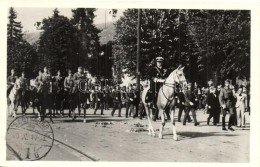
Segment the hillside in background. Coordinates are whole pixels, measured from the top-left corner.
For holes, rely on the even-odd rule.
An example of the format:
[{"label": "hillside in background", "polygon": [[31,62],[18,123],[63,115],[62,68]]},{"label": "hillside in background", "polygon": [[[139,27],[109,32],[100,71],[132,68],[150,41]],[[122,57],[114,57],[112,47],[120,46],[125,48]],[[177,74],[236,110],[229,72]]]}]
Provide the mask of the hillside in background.
[{"label": "hillside in background", "polygon": [[39,39],[43,31],[41,30],[34,30],[36,31],[29,32],[25,32],[23,36],[24,39],[32,45],[32,44],[36,43]]},{"label": "hillside in background", "polygon": [[[107,43],[108,42],[113,40],[113,37],[115,33],[115,27],[113,22],[109,22],[107,23],[97,24],[96,27],[101,30],[102,30],[100,34],[99,33],[100,41],[101,45],[103,45]],[[42,32],[41,30],[34,30],[36,31],[29,32],[25,32],[23,38],[28,42],[31,44],[32,44],[36,43],[39,39]]]}]

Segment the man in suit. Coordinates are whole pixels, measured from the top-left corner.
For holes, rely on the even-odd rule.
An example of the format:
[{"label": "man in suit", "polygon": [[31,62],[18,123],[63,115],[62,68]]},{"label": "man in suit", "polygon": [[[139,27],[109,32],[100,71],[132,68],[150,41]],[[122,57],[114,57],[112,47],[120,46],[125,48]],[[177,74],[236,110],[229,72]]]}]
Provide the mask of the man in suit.
[{"label": "man in suit", "polygon": [[227,130],[225,126],[225,118],[228,112],[230,113],[230,115],[228,125],[228,129],[232,131],[234,131],[233,127],[232,129],[232,125],[234,122],[234,112],[235,108],[234,97],[232,90],[230,88],[230,82],[229,80],[225,80],[224,88],[221,89],[219,95],[219,101],[221,106],[222,114],[223,112],[222,121],[222,130]]},{"label": "man in suit", "polygon": [[111,114],[113,117],[116,109],[120,110],[118,112],[118,117],[121,117],[121,96],[120,85],[118,85],[114,88],[116,89],[112,92],[113,104],[113,109],[111,113]]},{"label": "man in suit", "polygon": [[216,88],[212,86],[210,88],[210,92],[207,98],[207,103],[208,107],[209,117],[207,119],[207,124],[209,125],[210,120],[213,116],[213,124],[216,125],[217,125],[217,121],[218,121],[217,119],[220,108],[220,106],[217,94],[216,93]]},{"label": "man in suit", "polygon": [[[185,98],[184,94],[185,90],[184,91],[185,88],[182,89],[180,89],[180,91],[178,95],[179,95],[178,98],[179,104],[178,102],[179,106],[178,121],[179,122],[181,122],[181,118],[183,110],[185,113]],[[190,115],[188,115],[187,118],[188,122],[191,122],[192,121],[190,117]]]},{"label": "man in suit", "polygon": [[195,98],[196,98],[194,93],[192,89],[192,84],[190,83],[187,84],[188,89],[189,90],[185,91],[184,95],[185,99],[185,116],[183,121],[183,125],[186,125],[186,121],[190,111],[192,112],[192,114],[194,122],[194,126],[200,125],[199,124],[199,122],[197,122],[195,108],[196,110],[195,102],[196,104]]}]

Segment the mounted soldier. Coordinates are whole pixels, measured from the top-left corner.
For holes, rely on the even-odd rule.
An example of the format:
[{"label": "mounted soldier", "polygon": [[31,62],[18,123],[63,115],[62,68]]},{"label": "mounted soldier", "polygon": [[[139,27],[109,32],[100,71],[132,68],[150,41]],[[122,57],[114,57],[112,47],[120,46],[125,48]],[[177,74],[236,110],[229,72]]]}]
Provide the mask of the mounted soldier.
[{"label": "mounted soldier", "polygon": [[[166,77],[167,79],[167,73],[168,75],[167,69],[163,68],[164,57],[157,57],[156,59],[156,63],[155,67],[152,68],[150,72],[150,89],[147,97],[146,98],[146,102],[150,102],[151,103],[150,105],[153,109],[157,110],[157,104],[156,106],[158,94],[159,90],[165,81]],[[155,120],[158,115],[158,112],[156,112],[154,120]]]},{"label": "mounted soldier", "polygon": [[8,76],[7,81],[7,96],[8,96],[11,90],[12,89],[17,78],[17,76],[15,76],[15,70],[13,69],[11,69],[11,74],[12,75]]},{"label": "mounted soldier", "polygon": [[[69,94],[71,89],[72,91],[73,85],[73,80],[74,82],[72,72],[69,68],[68,72],[68,76],[66,77],[65,77],[63,85],[64,87],[64,91],[62,107],[62,111],[64,111],[65,108],[69,108]],[[68,116],[70,117],[71,115],[71,111],[69,110],[70,111]]]},{"label": "mounted soldier", "polygon": [[20,100],[22,101],[20,101],[22,109],[22,113],[25,113],[26,109],[29,108],[29,100],[30,102],[29,95],[29,84],[28,80],[25,76],[25,72],[23,71],[20,78],[19,78],[21,83],[21,87],[20,92],[21,98]]}]

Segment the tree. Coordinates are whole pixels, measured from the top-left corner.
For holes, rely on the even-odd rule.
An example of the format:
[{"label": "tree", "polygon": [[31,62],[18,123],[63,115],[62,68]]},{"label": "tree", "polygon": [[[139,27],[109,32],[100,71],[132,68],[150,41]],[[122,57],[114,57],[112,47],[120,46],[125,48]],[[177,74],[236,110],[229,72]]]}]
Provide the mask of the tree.
[{"label": "tree", "polygon": [[[170,69],[174,68],[180,63],[186,60],[179,59],[179,45],[180,41],[179,26],[180,26],[178,21],[179,15],[179,10],[166,10],[146,9],[142,9],[141,30],[141,52],[140,63],[142,63],[142,67],[140,70],[142,79],[149,77],[149,70],[152,64],[155,57],[160,56],[167,58],[168,65]],[[116,59],[115,63],[117,64],[127,71],[132,75],[135,75],[136,59],[136,40],[137,14],[137,9],[129,9],[124,12],[124,16],[119,19],[116,24],[115,44],[113,48],[113,53]]]},{"label": "tree", "polygon": [[77,29],[75,28],[67,17],[60,15],[58,10],[54,9],[52,17],[47,18],[43,19],[43,25],[42,29],[44,30],[40,38],[39,45],[38,57],[40,58],[39,67],[42,68],[45,66],[51,67],[51,72],[55,72],[58,70],[64,71],[68,69],[76,70],[78,66],[85,64],[81,56],[79,51],[81,50],[80,43],[77,37]]},{"label": "tree", "polygon": [[102,58],[100,54],[101,53],[101,49],[98,35],[101,31],[94,26],[93,22],[95,17],[94,12],[97,10],[93,8],[78,8],[72,10],[73,16],[72,20],[71,18],[71,23],[78,28],[77,35],[78,40],[79,38],[81,49],[79,52],[79,54],[82,59],[81,61],[84,62],[83,66],[88,69],[91,73],[95,75],[99,75],[101,74],[101,70],[99,68],[99,63]]},{"label": "tree", "polygon": [[194,41],[196,45],[193,52],[197,52],[199,56],[197,60],[200,75],[205,75],[204,80],[209,80],[210,78],[214,78],[215,84],[221,83],[220,81],[226,78],[230,78],[235,80],[236,76],[240,76],[249,77],[249,71],[250,65],[249,61],[250,49],[249,43],[250,39],[250,13],[247,11],[231,11],[221,10],[195,11],[193,10],[188,12],[192,16],[189,20],[189,25],[188,27],[190,36]]},{"label": "tree", "polygon": [[17,15],[16,11],[11,7],[9,10],[9,17],[8,15],[9,22],[7,25],[7,70],[9,73],[11,69],[15,69],[19,76],[22,71],[24,71],[30,76],[32,75],[31,70],[34,66],[36,55],[35,49],[27,42],[23,39],[23,35],[21,22],[16,22]]},{"label": "tree", "polygon": [[[189,81],[205,85],[209,79],[214,78],[216,84],[226,78],[234,79],[240,75],[249,78],[250,60],[250,11],[213,10],[180,10],[142,9],[141,32],[141,52],[140,63],[142,63],[141,73],[141,77],[145,78],[149,77],[149,70],[153,59],[157,56],[162,56],[166,59],[169,70],[172,70],[180,64],[185,66],[185,73]],[[116,28],[115,43],[113,47],[114,62],[116,66],[121,67],[121,72],[124,68],[130,75],[135,75],[136,60],[136,42],[137,10],[133,9],[129,9],[124,12],[124,16],[119,19],[116,24]]]}]

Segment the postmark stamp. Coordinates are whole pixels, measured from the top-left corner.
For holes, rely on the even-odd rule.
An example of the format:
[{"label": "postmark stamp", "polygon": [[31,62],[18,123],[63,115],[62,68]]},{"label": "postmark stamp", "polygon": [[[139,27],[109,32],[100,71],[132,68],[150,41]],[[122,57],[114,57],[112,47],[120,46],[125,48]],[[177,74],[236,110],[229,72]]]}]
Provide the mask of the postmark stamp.
[{"label": "postmark stamp", "polygon": [[6,136],[6,140],[7,148],[9,152],[12,152],[16,159],[27,161],[30,161],[39,160],[47,155],[51,149],[53,145],[54,139],[54,135],[53,130],[49,123],[46,121],[39,121],[37,118],[33,117],[21,116],[12,121],[8,127]]}]

